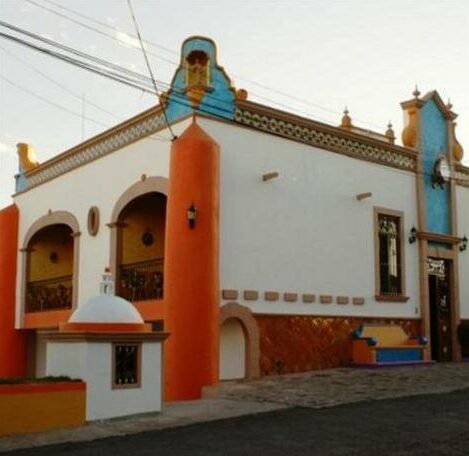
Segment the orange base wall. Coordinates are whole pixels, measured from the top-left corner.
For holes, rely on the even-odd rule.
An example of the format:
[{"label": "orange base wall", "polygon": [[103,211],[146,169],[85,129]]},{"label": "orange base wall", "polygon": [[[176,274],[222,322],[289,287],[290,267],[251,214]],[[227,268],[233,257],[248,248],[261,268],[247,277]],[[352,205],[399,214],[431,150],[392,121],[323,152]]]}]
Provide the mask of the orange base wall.
[{"label": "orange base wall", "polygon": [[[261,375],[269,375],[282,374],[337,367],[349,365],[352,361],[352,331],[362,324],[383,322],[382,320],[365,318],[327,317],[305,316],[277,316],[255,315],[260,334],[260,365]],[[413,336],[421,335],[421,325],[420,320],[396,320],[392,322],[401,325],[406,333]],[[391,323],[390,319],[385,321]]]},{"label": "orange base wall", "polygon": [[8,385],[0,385],[0,436],[22,433],[35,432],[50,429],[84,425],[86,416],[86,384],[81,382],[74,382],[70,383],[40,384]]},{"label": "orange base wall", "polygon": [[15,303],[16,295],[15,291],[16,283],[16,269],[18,249],[18,226],[19,212],[16,206],[12,205],[0,211],[0,377],[20,377],[26,375],[26,331],[15,330],[14,326],[15,322]]}]

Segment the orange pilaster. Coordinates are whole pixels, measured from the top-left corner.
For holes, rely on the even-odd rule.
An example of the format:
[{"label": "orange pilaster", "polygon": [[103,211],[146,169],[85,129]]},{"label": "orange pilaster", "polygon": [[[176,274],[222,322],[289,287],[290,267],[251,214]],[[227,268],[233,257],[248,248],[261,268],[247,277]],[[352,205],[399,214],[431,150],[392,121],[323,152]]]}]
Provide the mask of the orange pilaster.
[{"label": "orange pilaster", "polygon": [[15,329],[15,296],[18,243],[18,225],[19,213],[16,205],[12,205],[0,211],[0,377],[17,377],[26,375],[26,333]]},{"label": "orange pilaster", "polygon": [[[219,145],[194,122],[173,144],[171,152],[165,252],[165,284],[166,330],[170,333],[165,350],[165,400],[170,401],[201,398],[201,387],[218,383],[219,321]],[[188,223],[187,210],[193,204],[197,210],[195,225],[191,230]]]}]

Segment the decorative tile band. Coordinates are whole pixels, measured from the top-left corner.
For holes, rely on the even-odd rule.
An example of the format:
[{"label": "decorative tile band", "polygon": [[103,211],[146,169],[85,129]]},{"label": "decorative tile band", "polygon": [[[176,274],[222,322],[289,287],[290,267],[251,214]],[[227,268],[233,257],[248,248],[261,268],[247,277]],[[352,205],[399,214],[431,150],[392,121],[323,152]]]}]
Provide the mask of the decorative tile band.
[{"label": "decorative tile band", "polygon": [[258,298],[258,291],[254,290],[244,290],[243,295],[244,300],[251,301],[256,301]]},{"label": "decorative tile band", "polygon": [[296,302],[298,298],[298,297],[297,293],[287,292],[283,294],[283,297],[285,302]]},{"label": "decorative tile band", "polygon": [[49,164],[45,164],[26,176],[28,183],[27,189],[34,187],[67,172],[127,145],[137,140],[161,130],[165,127],[165,121],[162,113],[158,112],[150,116],[145,117],[141,120],[126,127],[120,128],[114,133],[111,132],[107,137],[92,142],[89,146],[81,145],[77,147],[76,151],[70,150],[64,157],[51,160]]},{"label": "decorative tile band", "polygon": [[267,301],[278,301],[279,299],[279,294],[278,292],[270,291],[266,291],[264,294],[264,300]]},{"label": "decorative tile band", "polygon": [[364,305],[365,303],[365,299],[362,297],[353,297],[352,300],[352,304],[355,305]]},{"label": "decorative tile band", "polygon": [[222,292],[222,298],[226,300],[238,300],[238,291],[233,289],[223,289]]},{"label": "decorative tile band", "polygon": [[456,165],[455,170],[455,177],[456,183],[462,186],[469,187],[469,167],[468,167],[461,165]]},{"label": "decorative tile band", "polygon": [[247,108],[236,106],[234,120],[238,123],[314,146],[364,160],[376,162],[384,165],[416,172],[416,154],[411,151],[376,140],[372,141],[365,137],[361,139],[359,135],[348,136],[337,128],[326,126],[319,127],[317,122],[304,120],[296,123],[293,116],[282,115],[272,110],[264,110],[253,107]]},{"label": "decorative tile band", "polygon": [[320,296],[319,300],[321,304],[331,304],[333,301],[333,297],[330,295],[320,295]]}]

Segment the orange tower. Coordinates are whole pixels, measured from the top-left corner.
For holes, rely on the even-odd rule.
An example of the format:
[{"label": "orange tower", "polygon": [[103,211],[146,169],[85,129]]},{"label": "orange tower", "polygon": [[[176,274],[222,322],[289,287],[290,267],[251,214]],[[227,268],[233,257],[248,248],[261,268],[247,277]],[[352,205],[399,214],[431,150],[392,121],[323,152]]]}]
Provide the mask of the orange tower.
[{"label": "orange tower", "polygon": [[26,375],[26,333],[15,329],[15,304],[16,270],[18,246],[18,225],[19,213],[16,205],[11,205],[0,211],[0,377],[18,377]]},{"label": "orange tower", "polygon": [[199,127],[194,121],[174,143],[171,149],[169,194],[168,199],[165,256],[165,286],[166,328],[170,333],[165,350],[165,399],[169,401],[201,398],[201,387],[218,383],[219,321],[219,145]]}]

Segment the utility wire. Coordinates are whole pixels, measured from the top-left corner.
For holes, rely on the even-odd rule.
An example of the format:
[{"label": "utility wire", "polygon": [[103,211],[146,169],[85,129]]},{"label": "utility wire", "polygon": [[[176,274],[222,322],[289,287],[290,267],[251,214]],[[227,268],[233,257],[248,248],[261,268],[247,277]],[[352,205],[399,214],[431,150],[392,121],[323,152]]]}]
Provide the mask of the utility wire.
[{"label": "utility wire", "polygon": [[[0,74],[0,79],[1,79],[18,89],[42,101],[43,102],[55,107],[63,111],[83,119],[82,113],[79,113],[63,106],[51,101],[24,87],[20,85],[8,78]],[[84,117],[84,119],[91,122],[104,127],[109,128],[109,125],[101,122],[95,119],[88,117]]]},{"label": "utility wire", "polygon": [[[15,60],[16,60],[42,77],[81,101],[83,101],[83,96],[73,91],[64,85],[55,80],[44,73],[32,65],[28,63],[2,46],[0,46],[0,50],[1,50]],[[122,120],[113,113],[105,109],[100,106],[89,100],[86,100],[86,104],[87,104],[104,113],[108,115],[113,117],[118,120]]]},{"label": "utility wire", "polygon": [[[310,106],[328,113],[341,116],[343,113],[337,110],[331,109],[305,99],[297,97],[286,92],[266,85],[239,75],[232,73],[233,77],[240,80],[245,81],[262,89],[305,105]],[[72,22],[116,41],[122,43],[116,36],[108,34],[89,25],[65,15],[39,4],[32,0],[24,0],[42,9]],[[92,18],[69,8],[60,5],[50,0],[41,0],[56,7],[69,12],[94,23],[112,30],[116,33],[122,33],[132,38],[136,37],[118,28]],[[250,90],[252,96],[286,108],[290,111],[295,112],[306,113],[309,117],[313,117],[327,123],[332,123],[330,121],[308,112],[271,99]],[[380,130],[385,127],[356,117],[353,118],[360,123]],[[144,43],[161,49],[178,56],[176,52],[148,40],[144,40]],[[149,54],[168,63],[177,65],[177,62],[164,58],[157,54],[148,51]]]},{"label": "utility wire", "polygon": [[[71,22],[81,26],[85,28],[101,35],[123,44],[124,42],[118,39],[114,34],[110,34],[101,30],[95,28],[82,22],[76,20],[68,16],[53,10],[43,5],[41,5],[32,0],[24,0],[27,2],[37,7],[47,11],[64,19]],[[171,64],[176,64],[178,63],[155,54],[151,53],[152,56],[159,59]],[[130,48],[134,49],[138,51],[138,48],[132,47]],[[124,32],[120,33],[125,33],[128,37],[129,35]]]},{"label": "utility wire", "polygon": [[177,138],[172,129],[169,122],[164,104],[162,101],[151,67],[148,58],[142,39],[139,29],[138,23],[135,15],[133,10],[131,0],[126,0],[133,20],[142,51],[152,82],[153,86],[163,113],[167,126],[169,131],[172,136],[173,141],[177,139]]},{"label": "utility wire", "polygon": [[[79,12],[70,8],[71,7],[66,7],[55,2],[50,0],[41,0],[44,2],[62,10],[67,11],[77,16],[96,24],[114,31],[116,33],[124,33],[132,38],[137,39],[137,37],[105,22],[96,19]],[[179,54],[173,50],[151,41],[145,38],[144,43],[179,57]],[[76,23],[79,25],[85,25],[77,21]],[[49,9],[49,12],[55,12]],[[177,64],[177,62],[173,62],[171,63]]]}]

